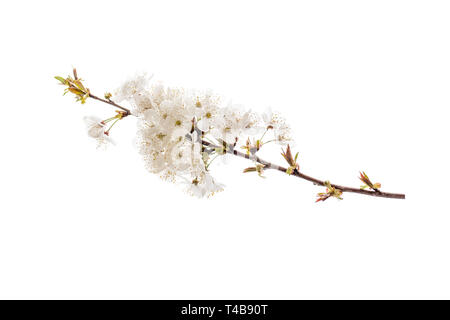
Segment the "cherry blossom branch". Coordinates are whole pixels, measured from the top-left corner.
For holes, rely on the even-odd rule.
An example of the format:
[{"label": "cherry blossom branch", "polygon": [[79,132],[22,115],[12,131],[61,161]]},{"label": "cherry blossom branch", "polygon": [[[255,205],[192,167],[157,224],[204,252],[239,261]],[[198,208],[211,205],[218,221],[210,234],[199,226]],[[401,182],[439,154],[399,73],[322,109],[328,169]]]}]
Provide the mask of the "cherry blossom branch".
[{"label": "cherry blossom branch", "polygon": [[[183,115],[173,112],[181,119],[172,119],[172,126],[180,128],[183,124],[185,130],[192,130],[186,134],[186,139],[202,144],[201,153],[204,165],[200,171],[195,171],[191,181],[183,177],[195,194],[202,196],[222,190],[222,185],[215,183],[209,172],[208,167],[215,158],[226,153],[254,161],[256,166],[244,169],[244,172],[257,172],[261,177],[265,169],[273,169],[312,182],[313,184],[326,187],[326,192],[318,193],[316,202],[326,200],[331,197],[340,199],[343,192],[356,193],[371,196],[398,199],[405,199],[405,194],[391,193],[380,191],[381,184],[372,182],[364,171],[360,173],[360,180],[364,183],[359,189],[330,183],[304,174],[297,163],[298,153],[293,157],[289,144],[281,154],[290,167],[283,167],[264,160],[256,155],[257,151],[265,144],[276,140],[261,141],[269,129],[274,130],[277,140],[285,143],[290,140],[286,132],[286,125],[277,117],[262,115],[265,126],[265,131],[261,138],[257,140],[248,138],[243,149],[247,150],[246,154],[235,149],[238,138],[237,136],[233,145],[221,139],[214,137],[217,142],[206,140],[205,135],[213,126],[208,122],[213,117],[212,113],[217,107],[210,100],[206,100],[206,110],[200,115],[188,110],[188,116],[194,115],[191,121],[187,122]],[[116,103],[110,99],[112,95],[107,92],[103,99],[91,93],[89,89],[84,86],[75,69],[73,69],[73,79],[70,75],[66,78],[57,76],[55,77],[62,85],[66,86],[65,93],[69,92],[75,95],[76,100],[84,104],[88,97],[110,105],[118,109],[115,116],[101,121],[95,117],[87,117],[88,135],[102,143],[109,138],[109,133],[112,127],[120,120],[132,114],[130,110]],[[166,132],[168,110],[157,115],[161,120],[155,120],[154,126],[163,131],[154,136],[156,143],[147,143],[146,145],[164,146],[169,142],[161,143],[173,131],[173,127]],[[233,113],[224,116],[231,126],[236,125],[239,129],[250,128],[250,122],[246,123],[249,117],[247,113],[239,118]],[[194,108],[203,108],[198,95]],[[163,154],[168,150],[157,149],[151,154]],[[169,168],[168,174],[173,174],[170,162],[164,160]],[[178,158],[183,155],[183,149],[176,153]],[[157,163],[157,168],[160,173],[161,163]],[[170,104],[171,108],[169,112],[177,109]],[[209,160],[209,156],[214,153],[215,157]],[[110,123],[109,128],[105,130],[106,123]],[[158,128],[159,122],[166,124]],[[132,86],[133,94],[136,92],[136,88]],[[139,117],[139,112],[132,115]],[[219,127],[223,123],[219,121]],[[204,187],[198,187],[201,183]]]},{"label": "cherry blossom branch", "polygon": [[[379,197],[398,199],[405,199],[405,194],[382,192],[378,190],[372,191],[338,185],[336,184],[331,184],[331,186],[344,192],[348,192],[362,194],[370,196]],[[264,169],[272,169],[280,171],[286,174],[288,168],[283,167],[264,160],[259,157],[255,155],[251,155],[235,150],[233,146],[227,144],[227,153],[232,154],[236,156],[255,161],[263,165],[264,165]],[[299,178],[304,179],[311,182],[316,185],[327,186],[327,182],[312,177],[302,173],[296,169],[290,174]],[[202,140],[202,144],[209,147],[216,148],[221,148],[207,141]]]}]

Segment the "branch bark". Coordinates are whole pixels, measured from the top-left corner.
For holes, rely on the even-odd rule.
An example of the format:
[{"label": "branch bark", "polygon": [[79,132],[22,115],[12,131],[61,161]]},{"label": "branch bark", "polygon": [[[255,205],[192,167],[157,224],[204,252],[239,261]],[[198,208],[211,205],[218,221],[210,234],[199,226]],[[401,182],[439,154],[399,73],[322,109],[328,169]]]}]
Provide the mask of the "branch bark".
[{"label": "branch bark", "polygon": [[104,99],[94,95],[89,92],[89,97],[102,102],[109,104],[122,110],[125,111],[126,115],[124,115],[124,117],[130,115],[131,115],[131,111],[128,109],[119,105],[114,102],[113,101]]},{"label": "branch bark", "polygon": [[[331,186],[340,190],[343,192],[348,192],[361,194],[370,196],[387,198],[398,199],[405,199],[405,194],[383,192],[381,191],[376,191],[362,190],[358,188],[354,188],[335,184],[331,184]],[[255,161],[263,165],[264,165],[264,169],[272,169],[280,171],[286,173],[287,168],[277,165],[260,158],[256,155],[252,156],[234,149],[235,148],[227,148],[227,152],[236,156]],[[325,181],[320,180],[307,175],[295,169],[291,175],[311,182],[316,185],[325,186]],[[202,144],[214,148],[220,148],[220,146],[215,145],[207,141],[202,140]]]}]

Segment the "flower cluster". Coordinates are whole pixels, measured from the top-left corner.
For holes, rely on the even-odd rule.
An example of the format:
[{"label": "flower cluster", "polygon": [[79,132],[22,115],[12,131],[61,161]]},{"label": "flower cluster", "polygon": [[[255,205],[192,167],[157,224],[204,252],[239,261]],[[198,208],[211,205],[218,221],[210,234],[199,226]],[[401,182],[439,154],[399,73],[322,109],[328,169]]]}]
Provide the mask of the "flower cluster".
[{"label": "flower cluster", "polygon": [[[150,85],[148,76],[138,76],[123,84],[112,96],[115,102],[127,101],[133,108],[132,112],[138,119],[138,138],[139,148],[149,171],[158,174],[164,179],[185,184],[188,192],[193,195],[202,197],[211,195],[223,189],[223,185],[219,183],[212,177],[209,166],[214,159],[233,150],[238,142],[242,142],[246,150],[253,155],[266,143],[273,142],[285,145],[290,141],[290,128],[280,116],[269,111],[261,115],[224,102],[222,98],[208,91],[204,92],[191,91],[177,88],[169,88],[159,84]],[[262,173],[262,168],[258,168],[258,172]]]}]

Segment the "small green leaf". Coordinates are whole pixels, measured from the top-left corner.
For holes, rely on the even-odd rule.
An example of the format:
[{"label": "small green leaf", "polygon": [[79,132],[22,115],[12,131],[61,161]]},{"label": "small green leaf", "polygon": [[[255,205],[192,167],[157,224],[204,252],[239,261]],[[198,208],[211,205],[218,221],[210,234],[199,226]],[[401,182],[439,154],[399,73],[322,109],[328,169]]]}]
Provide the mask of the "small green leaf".
[{"label": "small green leaf", "polygon": [[78,89],[72,87],[67,89],[72,93],[76,95],[84,95],[84,92]]},{"label": "small green leaf", "polygon": [[66,83],[66,79],[63,78],[59,76],[55,76],[54,78],[59,81],[63,84],[65,85]]},{"label": "small green leaf", "polygon": [[215,152],[220,155],[222,155],[226,153],[226,151],[224,147],[219,147],[221,148],[215,148]]},{"label": "small green leaf", "polygon": [[75,80],[74,79],[73,84],[81,91],[86,92],[86,90],[82,83],[79,79]]},{"label": "small green leaf", "polygon": [[257,168],[255,167],[248,167],[250,168],[246,168],[242,171],[245,173],[258,171],[257,170]]},{"label": "small green leaf", "polygon": [[84,104],[89,96],[89,93],[86,93],[86,94],[82,96],[81,100],[81,104]]}]

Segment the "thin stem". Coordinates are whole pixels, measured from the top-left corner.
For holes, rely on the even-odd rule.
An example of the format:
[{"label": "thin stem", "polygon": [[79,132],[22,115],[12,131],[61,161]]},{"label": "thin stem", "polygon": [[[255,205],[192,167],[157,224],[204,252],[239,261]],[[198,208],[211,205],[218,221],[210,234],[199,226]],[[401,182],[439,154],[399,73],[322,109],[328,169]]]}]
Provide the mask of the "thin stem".
[{"label": "thin stem", "polygon": [[94,95],[90,93],[89,92],[89,97],[102,102],[109,104],[122,110],[125,111],[125,115],[122,116],[125,117],[129,115],[131,115],[131,111],[128,109],[119,105],[114,102],[113,101],[104,99]]},{"label": "thin stem", "polygon": [[272,139],[272,140],[267,141],[261,144],[261,146],[265,145],[269,143],[277,141],[276,139]]},{"label": "thin stem", "polygon": [[211,164],[219,155],[220,154],[217,154],[213,157],[215,158],[212,158],[210,162],[204,167],[207,169],[208,169]]},{"label": "thin stem", "polygon": [[102,123],[106,124],[107,123],[116,119],[118,119],[117,116],[115,116],[110,118],[109,118],[102,121]]},{"label": "thin stem", "polygon": [[120,120],[121,120],[120,118],[116,118],[116,119],[111,125],[105,132],[105,134],[109,134],[110,131],[113,126]]},{"label": "thin stem", "polygon": [[267,132],[268,132],[269,129],[267,127],[263,134],[259,140],[262,141],[262,140]]}]

